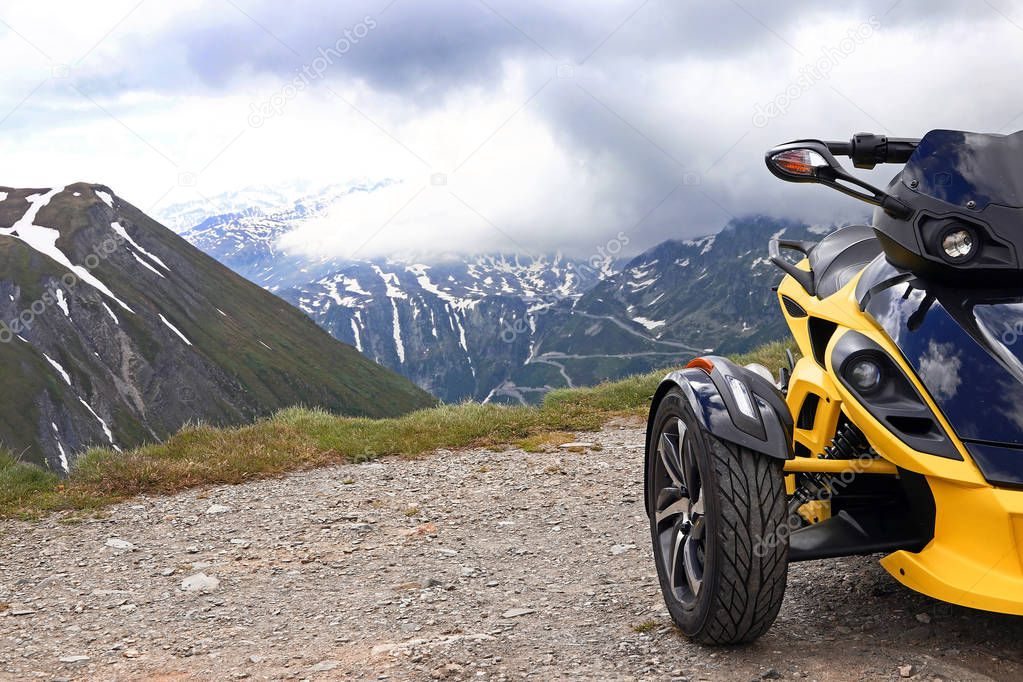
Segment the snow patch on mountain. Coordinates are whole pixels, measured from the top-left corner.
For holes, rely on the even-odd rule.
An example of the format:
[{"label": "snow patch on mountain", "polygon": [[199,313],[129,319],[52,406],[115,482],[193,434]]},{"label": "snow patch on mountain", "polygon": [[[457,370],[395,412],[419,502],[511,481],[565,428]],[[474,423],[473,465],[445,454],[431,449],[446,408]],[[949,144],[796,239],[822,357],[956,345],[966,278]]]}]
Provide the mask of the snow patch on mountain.
[{"label": "snow patch on mountain", "polygon": [[651,331],[662,327],[667,323],[663,320],[651,320],[641,316],[636,316],[631,318],[635,322],[639,323]]},{"label": "snow patch on mountain", "polygon": [[133,247],[148,258],[162,267],[166,270],[170,271],[169,267],[157,257],[142,247],[135,241],[121,224],[115,221],[111,223],[111,227],[121,238],[125,240]]},{"label": "snow patch on mountain", "polygon": [[176,327],[166,319],[162,313],[158,314],[160,321],[178,336],[185,344],[189,346],[193,345],[191,341]]},{"label": "snow patch on mountain", "polygon": [[33,194],[26,197],[29,207],[25,214],[9,228],[0,228],[0,235],[12,236],[21,240],[37,251],[47,256],[74,273],[81,279],[111,298],[129,312],[133,313],[132,309],[115,295],[107,286],[94,276],[84,267],[73,265],[68,258],[55,244],[61,233],[55,229],[38,225],[34,222],[40,210],[48,204],[52,198],[63,191],[64,187],[58,187],[41,194]]}]

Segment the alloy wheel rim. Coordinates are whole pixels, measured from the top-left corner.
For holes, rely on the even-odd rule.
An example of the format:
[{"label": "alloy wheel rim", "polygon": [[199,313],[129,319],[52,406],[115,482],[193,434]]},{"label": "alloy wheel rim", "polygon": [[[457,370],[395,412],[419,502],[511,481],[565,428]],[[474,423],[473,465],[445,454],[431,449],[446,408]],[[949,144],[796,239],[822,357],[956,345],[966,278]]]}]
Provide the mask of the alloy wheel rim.
[{"label": "alloy wheel rim", "polygon": [[661,564],[675,598],[682,603],[691,603],[699,596],[704,577],[706,523],[700,471],[693,447],[693,439],[683,420],[676,418],[667,423],[659,436],[655,469],[657,490],[655,512],[656,534]]}]

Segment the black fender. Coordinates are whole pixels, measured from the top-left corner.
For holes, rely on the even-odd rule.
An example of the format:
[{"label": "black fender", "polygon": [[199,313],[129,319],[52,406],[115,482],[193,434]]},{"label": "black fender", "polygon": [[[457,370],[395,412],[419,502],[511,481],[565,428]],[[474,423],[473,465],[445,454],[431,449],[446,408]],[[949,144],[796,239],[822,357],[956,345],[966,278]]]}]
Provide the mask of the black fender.
[{"label": "black fender", "polygon": [[[646,442],[647,452],[650,448],[655,415],[661,401],[671,388],[680,388],[705,431],[722,440],[737,444],[758,454],[782,460],[793,458],[793,418],[779,389],[763,377],[722,357],[706,356],[693,361],[687,368],[669,373],[661,382],[652,399],[647,425]],[[752,398],[755,416],[750,417],[740,411],[730,385],[733,380],[741,383]]]}]

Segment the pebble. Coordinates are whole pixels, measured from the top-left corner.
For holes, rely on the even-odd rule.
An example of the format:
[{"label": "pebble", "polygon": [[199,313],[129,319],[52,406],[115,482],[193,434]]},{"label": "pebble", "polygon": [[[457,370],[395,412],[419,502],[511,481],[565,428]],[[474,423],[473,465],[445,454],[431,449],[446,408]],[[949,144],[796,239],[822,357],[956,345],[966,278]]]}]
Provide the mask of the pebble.
[{"label": "pebble", "polygon": [[503,618],[515,618],[523,616],[530,614],[535,613],[535,609],[525,608],[512,608],[505,611],[501,614]]},{"label": "pebble", "polygon": [[185,578],[181,583],[181,590],[188,592],[212,592],[217,590],[220,586],[220,580],[215,577],[206,575],[205,573],[198,573]]},{"label": "pebble", "polygon": [[212,504],[206,509],[205,514],[210,515],[226,514],[233,511],[232,507],[220,504]]},{"label": "pebble", "polygon": [[105,546],[120,550],[126,550],[130,551],[136,549],[136,547],[132,542],[117,538],[110,538],[105,542]]}]

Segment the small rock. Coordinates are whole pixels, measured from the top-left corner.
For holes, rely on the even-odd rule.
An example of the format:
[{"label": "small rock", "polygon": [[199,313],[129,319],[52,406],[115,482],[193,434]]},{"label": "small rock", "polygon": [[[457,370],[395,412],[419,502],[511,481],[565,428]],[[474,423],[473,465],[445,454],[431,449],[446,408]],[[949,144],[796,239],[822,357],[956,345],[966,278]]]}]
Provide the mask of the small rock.
[{"label": "small rock", "polygon": [[188,592],[202,592],[206,593],[214,591],[218,589],[220,585],[219,579],[202,573],[198,573],[184,579],[181,584],[181,590]]},{"label": "small rock", "polygon": [[898,670],[900,677],[905,678],[909,678],[913,676],[916,672],[915,665],[910,664],[900,666]]},{"label": "small rock", "polygon": [[431,672],[431,677],[434,679],[444,679],[458,674],[463,670],[463,666],[455,663],[449,663],[439,667]]},{"label": "small rock", "polygon": [[611,555],[620,555],[632,549],[636,548],[636,544],[618,544],[612,546],[611,551]]},{"label": "small rock", "polygon": [[261,656],[257,655],[253,655],[249,657],[249,661],[254,664],[258,664],[262,662],[263,662],[264,658]]},{"label": "small rock", "polygon": [[530,614],[535,613],[535,609],[525,608],[512,608],[503,612],[502,615],[503,618],[514,618],[519,617]]},{"label": "small rock", "polygon": [[350,529],[356,532],[361,533],[365,533],[372,532],[373,528],[372,524],[366,523],[355,523],[350,526]]},{"label": "small rock", "polygon": [[132,543],[122,539],[116,538],[111,538],[106,541],[105,546],[120,550],[126,550],[130,551],[136,549],[136,546]]},{"label": "small rock", "polygon": [[783,679],[783,674],[776,669],[771,668],[761,674],[760,678],[763,680],[768,680]]},{"label": "small rock", "polygon": [[68,656],[60,657],[59,661],[63,663],[72,664],[84,662],[90,660],[90,657],[86,655],[72,655]]},{"label": "small rock", "polygon": [[425,589],[441,585],[440,581],[430,577],[426,577],[420,581],[420,586]]},{"label": "small rock", "polygon": [[231,507],[219,504],[213,504],[205,510],[205,514],[210,515],[223,514],[232,512],[233,510]]},{"label": "small rock", "polygon": [[341,664],[337,661],[333,660],[324,660],[310,667],[310,672],[327,672],[335,669]]},{"label": "small rock", "polygon": [[571,442],[559,445],[560,449],[571,450],[581,450],[591,448],[595,445],[591,442],[585,442],[580,441],[576,442]]},{"label": "small rock", "polygon": [[932,618],[929,614],[925,613],[918,613],[915,617],[918,622],[925,624],[929,624],[932,622]]}]

